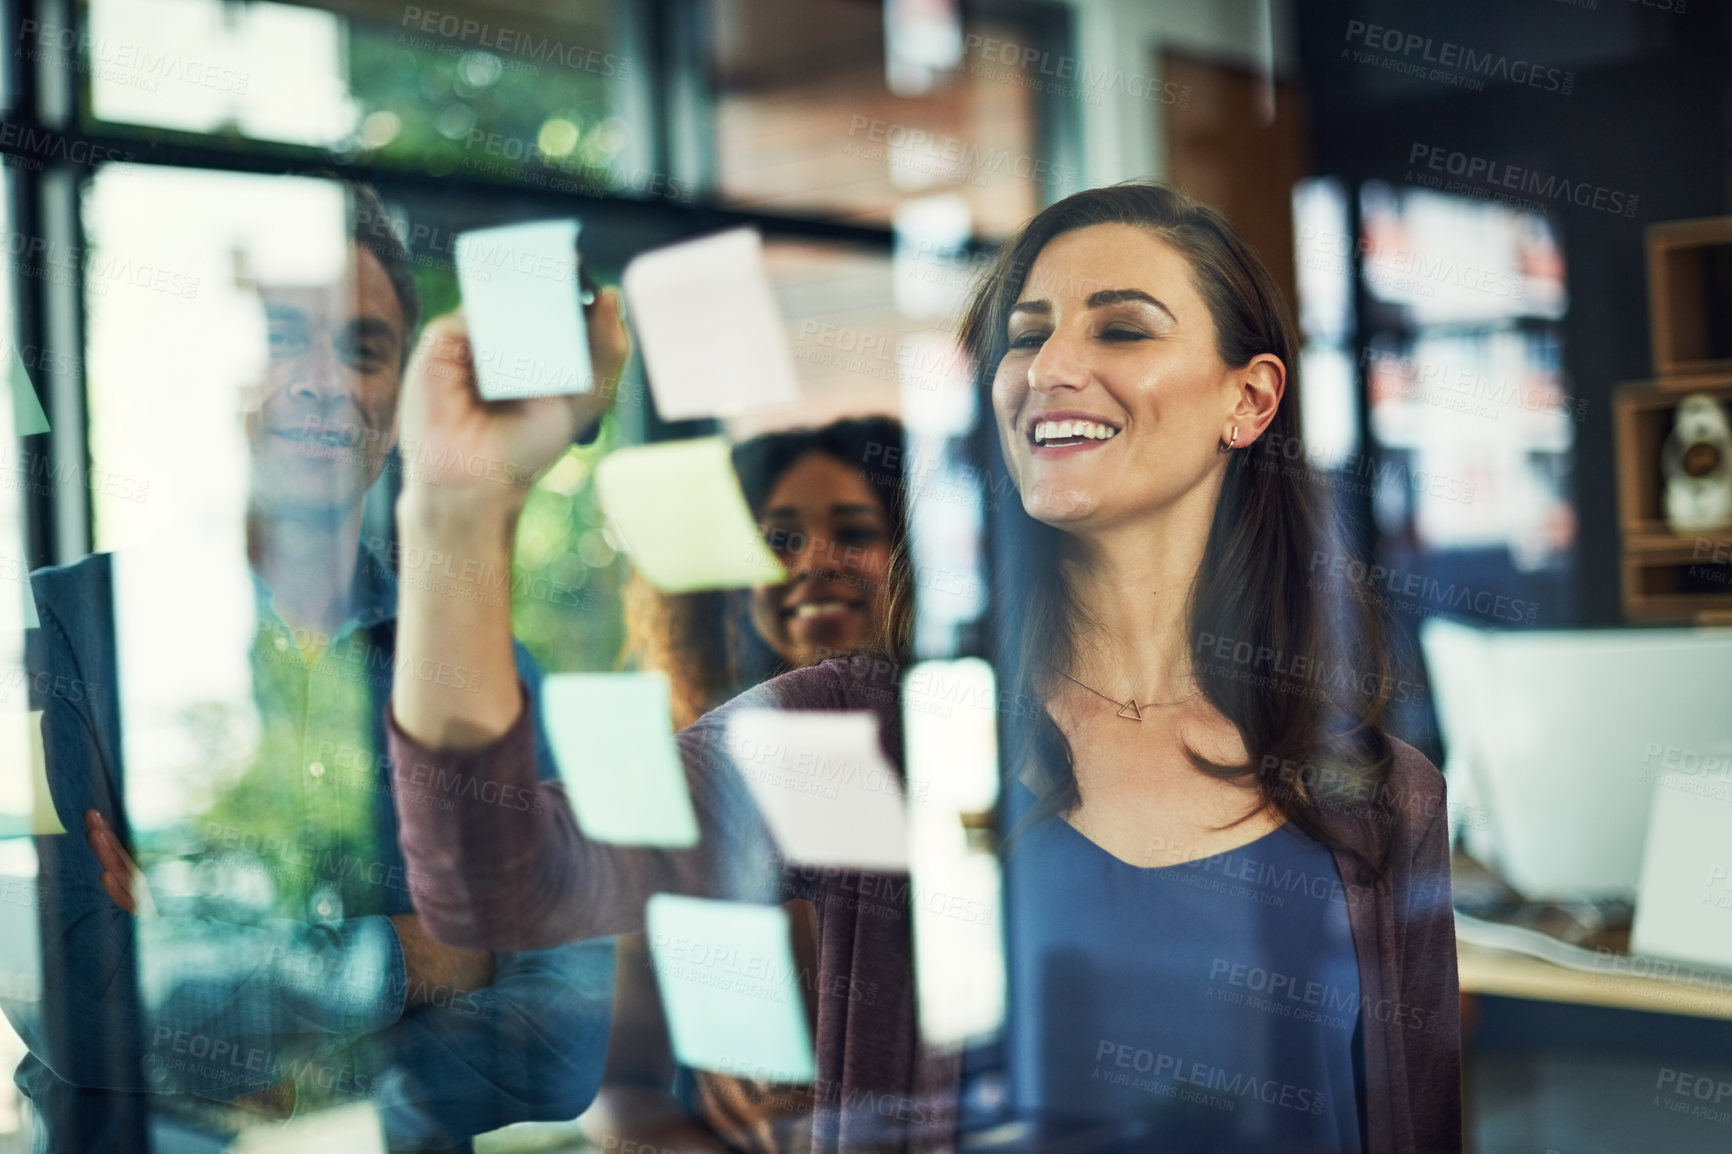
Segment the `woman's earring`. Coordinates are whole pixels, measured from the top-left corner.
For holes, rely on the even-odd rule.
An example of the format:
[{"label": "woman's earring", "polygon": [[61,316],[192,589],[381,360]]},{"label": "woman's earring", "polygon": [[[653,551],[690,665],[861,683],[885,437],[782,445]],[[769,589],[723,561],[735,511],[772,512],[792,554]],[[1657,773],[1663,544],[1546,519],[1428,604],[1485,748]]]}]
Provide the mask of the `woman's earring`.
[{"label": "woman's earring", "polygon": [[1223,443],[1218,443],[1218,452],[1227,452],[1232,450],[1236,444],[1238,431],[1238,427],[1234,425],[1230,441]]}]

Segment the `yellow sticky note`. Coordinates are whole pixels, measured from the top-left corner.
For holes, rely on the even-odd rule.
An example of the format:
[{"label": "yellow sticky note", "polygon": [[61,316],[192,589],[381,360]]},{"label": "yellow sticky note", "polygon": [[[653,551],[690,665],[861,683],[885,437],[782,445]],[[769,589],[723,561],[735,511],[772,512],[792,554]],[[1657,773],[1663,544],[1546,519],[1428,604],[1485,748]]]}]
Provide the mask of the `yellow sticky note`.
[{"label": "yellow sticky note", "polygon": [[660,591],[673,593],[770,585],[789,580],[785,570],[762,539],[733,469],[726,439],[711,437],[618,450],[598,464],[595,479],[600,504],[613,522],[637,568]]},{"label": "yellow sticky note", "polygon": [[67,830],[62,823],[53,802],[48,780],[43,732],[43,711],[30,711],[27,727],[28,738],[31,744],[31,762],[33,801],[32,832],[37,835],[65,834]]},{"label": "yellow sticky note", "polygon": [[16,437],[45,433],[51,430],[49,423],[16,346],[9,346],[9,381],[13,407],[13,430]]}]

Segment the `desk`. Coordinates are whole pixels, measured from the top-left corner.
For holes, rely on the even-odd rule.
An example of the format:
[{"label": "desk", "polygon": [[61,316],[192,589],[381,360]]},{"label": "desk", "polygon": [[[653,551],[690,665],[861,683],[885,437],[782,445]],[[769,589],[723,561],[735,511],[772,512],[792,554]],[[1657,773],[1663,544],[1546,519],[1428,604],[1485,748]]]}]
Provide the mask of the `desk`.
[{"label": "desk", "polygon": [[1477,994],[1732,1020],[1732,976],[1711,987],[1697,982],[1638,976],[1613,972],[1593,973],[1576,970],[1518,953],[1458,943],[1458,969],[1462,994]]}]

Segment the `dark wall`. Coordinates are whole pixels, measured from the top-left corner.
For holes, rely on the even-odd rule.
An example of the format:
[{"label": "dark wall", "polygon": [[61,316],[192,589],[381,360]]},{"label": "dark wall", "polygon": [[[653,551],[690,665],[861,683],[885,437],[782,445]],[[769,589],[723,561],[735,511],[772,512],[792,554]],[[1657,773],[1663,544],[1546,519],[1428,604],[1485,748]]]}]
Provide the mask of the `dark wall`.
[{"label": "dark wall", "polygon": [[[1582,624],[1621,623],[1611,398],[1616,383],[1651,376],[1644,229],[1653,222],[1732,214],[1732,7],[1717,0],[1689,0],[1683,13],[1662,6],[1670,0],[1601,0],[1591,9],[1551,0],[1297,0],[1301,77],[1311,107],[1314,172],[1346,178],[1351,188],[1370,178],[1409,188],[1415,144],[1434,146],[1591,185],[1637,199],[1633,216],[1556,201],[1547,214],[1559,227],[1568,266],[1569,311],[1562,324],[1570,392],[1588,403],[1577,437],[1576,480],[1580,527],[1576,605]],[[1364,40],[1347,38],[1353,20],[1432,40],[1433,57],[1445,43],[1573,74],[1566,95],[1560,77],[1541,73],[1558,91],[1490,79],[1479,92],[1344,57],[1343,50],[1365,50]],[[1377,56],[1426,67],[1423,48]]]}]

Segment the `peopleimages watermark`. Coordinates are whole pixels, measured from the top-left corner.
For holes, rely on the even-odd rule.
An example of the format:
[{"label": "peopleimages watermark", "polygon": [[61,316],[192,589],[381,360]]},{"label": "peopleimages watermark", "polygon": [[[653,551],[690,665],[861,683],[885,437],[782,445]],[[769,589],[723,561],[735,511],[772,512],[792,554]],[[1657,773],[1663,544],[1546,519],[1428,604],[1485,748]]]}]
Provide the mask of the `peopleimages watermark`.
[{"label": "peopleimages watermark", "polygon": [[1356,252],[1362,259],[1365,279],[1380,290],[1430,298],[1436,295],[1438,284],[1452,285],[1496,297],[1519,300],[1525,296],[1525,281],[1502,269],[1490,269],[1458,261],[1451,255],[1434,255],[1421,250],[1379,243],[1367,234],[1356,239],[1346,234],[1328,230],[1320,231],[1307,226],[1300,229],[1299,243],[1304,268],[1335,274],[1350,273],[1349,257]]},{"label": "peopleimages watermark", "polygon": [[1431,820],[1443,813],[1452,824],[1483,829],[1489,828],[1489,812],[1483,808],[1448,804],[1444,790],[1404,789],[1392,784],[1387,776],[1369,774],[1360,764],[1300,761],[1263,754],[1259,771],[1265,776],[1275,770],[1276,781],[1265,788],[1271,796],[1298,797],[1321,809],[1353,808],[1371,816]]},{"label": "peopleimages watermark", "polygon": [[1006,176],[1065,187],[1075,186],[1079,175],[1076,169],[1024,153],[979,144],[953,134],[935,133],[923,128],[854,113],[843,152],[869,159],[886,159],[891,166],[958,183],[985,186],[991,176]]},{"label": "peopleimages watermark", "polygon": [[[765,784],[805,792],[824,799],[837,799],[842,785],[857,785],[864,790],[903,796],[903,784],[900,779],[880,766],[864,766],[857,760],[824,756],[811,749],[801,749],[744,735],[730,736],[727,743],[730,757],[741,773]],[[911,791],[916,800],[925,801],[927,785],[923,782]]]},{"label": "peopleimages watermark", "polygon": [[[1423,685],[1374,670],[1360,670],[1345,662],[1335,662],[1302,653],[1290,653],[1259,643],[1202,631],[1194,650],[1200,667],[1238,681],[1282,693],[1299,693],[1321,700],[1334,691],[1370,697],[1381,692],[1393,705],[1425,700]],[[1259,668],[1267,666],[1268,673],[1258,673]]]},{"label": "peopleimages watermark", "polygon": [[1485,89],[1487,79],[1500,79],[1567,96],[1572,92],[1575,74],[1499,53],[1480,51],[1448,41],[1436,41],[1431,37],[1357,20],[1348,20],[1344,40],[1363,48],[1343,47],[1342,56],[1358,63],[1369,64],[1404,74],[1478,91]]},{"label": "peopleimages watermark", "polygon": [[[1328,1099],[1324,1092],[1254,1075],[1108,1039],[1100,1039],[1095,1054],[1096,1067],[1092,1079],[1118,1085],[1126,1085],[1166,1097],[1195,1102],[1225,1110],[1235,1110],[1241,1100],[1252,1099],[1304,1113],[1322,1114]],[[1216,1093],[1199,1094],[1191,1086]]]},{"label": "peopleimages watermark", "polygon": [[1388,351],[1367,347],[1362,352],[1361,363],[1364,368],[1396,377],[1405,399],[1424,399],[1444,407],[1494,418],[1513,405],[1530,412],[1563,414],[1579,422],[1585,421],[1588,409],[1588,399],[1570,396],[1561,390],[1543,389],[1432,361],[1420,361]]},{"label": "peopleimages watermark", "polygon": [[684,982],[759,998],[778,1004],[786,1004],[788,992],[803,986],[821,997],[832,997],[864,1005],[876,1004],[880,983],[856,979],[845,973],[829,973],[811,968],[785,964],[782,959],[761,953],[744,953],[732,944],[718,945],[680,935],[657,934],[652,942],[658,970]]},{"label": "peopleimages watermark", "polygon": [[436,35],[484,50],[544,63],[556,63],[572,70],[591,72],[604,77],[625,79],[631,73],[631,62],[627,58],[579,44],[569,44],[551,36],[541,35],[448,12],[411,5],[404,8],[399,39],[410,32]]},{"label": "peopleimages watermark", "polygon": [[931,393],[954,381],[966,381],[966,368],[957,353],[947,346],[903,339],[893,334],[872,332],[809,319],[802,322],[794,352],[795,360],[853,374],[906,384]]},{"label": "peopleimages watermark", "polygon": [[1258,442],[1262,449],[1252,453],[1251,461],[1255,468],[1303,469],[1305,475],[1333,488],[1369,493],[1378,485],[1400,486],[1437,499],[1473,503],[1476,491],[1475,483],[1437,470],[1410,468],[1403,462],[1351,451],[1338,466],[1327,470],[1311,468],[1304,460],[1304,444],[1300,438],[1269,431]]},{"label": "peopleimages watermark", "polygon": [[201,280],[174,269],[76,245],[65,245],[40,236],[13,232],[6,237],[5,250],[14,258],[19,274],[39,279],[81,286],[95,295],[106,294],[110,283],[118,283],[186,299],[197,299]]},{"label": "peopleimages watermark", "polygon": [[14,122],[0,123],[0,146],[27,154],[30,162],[25,166],[38,170],[44,160],[62,160],[81,165],[89,165],[137,159],[131,151],[124,152],[111,146],[69,139],[63,134]]},{"label": "peopleimages watermark", "polygon": [[1732,1081],[1716,1078],[1712,1075],[1696,1074],[1669,1067],[1659,1067],[1655,1088],[1656,1093],[1650,1104],[1674,1113],[1686,1114],[1691,1117],[1732,1125]]},{"label": "peopleimages watermark", "polygon": [[[1394,609],[1424,611],[1424,606],[1414,606],[1414,601],[1427,602],[1433,607],[1457,610],[1469,610],[1481,616],[1518,623],[1533,624],[1537,618],[1537,603],[1452,583],[1447,584],[1433,577],[1366,562],[1350,555],[1313,550],[1310,560],[1311,588],[1347,596]],[[1329,581],[1319,580],[1319,568],[1325,568]]]},{"label": "peopleimages watermark", "polygon": [[1035,485],[1020,491],[1006,472],[980,468],[945,452],[907,452],[899,445],[873,442],[864,451],[861,465],[868,470],[876,465],[889,470],[898,470],[908,500],[924,499],[957,504],[990,512],[996,509],[1000,500],[1009,499],[1022,503],[1031,501],[1063,503],[1071,512],[1086,507],[1087,497],[1081,491],[1064,490],[1048,485]]},{"label": "peopleimages watermark", "polygon": [[[582,162],[574,152],[557,153],[545,151],[537,140],[477,128],[470,131],[465,141],[469,154],[462,165],[466,170],[487,175],[504,176],[583,195],[598,196],[606,192],[629,191],[647,196],[689,203],[696,199],[696,186],[655,170],[592,166]],[[535,166],[525,172],[521,165]]]},{"label": "peopleimages watermark", "polygon": [[1071,98],[1092,105],[1100,103],[1101,93],[1114,93],[1127,98],[1187,108],[1193,91],[1190,86],[1119,68],[1095,67],[1070,55],[1056,54],[1040,47],[969,32],[964,43],[968,53],[976,57],[964,66],[968,75],[1011,84],[1055,96]]},{"label": "peopleimages watermark", "polygon": [[142,504],[149,496],[150,482],[105,470],[95,465],[55,464],[46,453],[33,453],[26,465],[15,464],[10,448],[0,444],[0,486],[35,495],[49,496],[56,486],[77,484],[86,487],[91,493]]},{"label": "peopleimages watermark", "polygon": [[372,1077],[351,1069],[256,1046],[246,1046],[237,1040],[161,1025],[154,1030],[150,1052],[142,1058],[155,1081],[164,1081],[170,1073],[229,1087],[243,1082],[273,1084],[288,1080],[306,1084],[314,1084],[327,1091],[364,1097],[372,1092]]},{"label": "peopleimages watermark", "polygon": [[1434,1035],[1442,1025],[1439,1011],[1366,996],[1357,988],[1340,987],[1311,978],[1217,957],[1211,961],[1209,980],[1211,984],[1204,997],[1339,1029],[1352,1029],[1355,1015],[1362,1013],[1376,1021]]},{"label": "peopleimages watermark", "polygon": [[[1645,782],[1657,779],[1663,773],[1691,776],[1712,777],[1720,781],[1732,783],[1732,747],[1719,752],[1707,751],[1667,744],[1657,741],[1645,742],[1642,769],[1638,775],[1638,781]],[[1653,766],[1657,758],[1659,766]]]},{"label": "peopleimages watermark", "polygon": [[[1413,142],[1407,163],[1422,166],[1417,177],[1410,168],[1407,178],[1423,186],[1500,201],[1515,207],[1543,211],[1550,205],[1560,202],[1633,218],[1640,198],[1627,192],[1522,167],[1433,144]],[[1462,179],[1444,182],[1443,175]],[[1531,194],[1534,199],[1523,199],[1518,193]]]},{"label": "peopleimages watermark", "polygon": [[77,29],[26,18],[19,22],[19,39],[34,38],[34,48],[15,48],[15,56],[37,61],[40,53],[51,49],[71,58],[71,67],[115,84],[156,92],[164,80],[239,96],[246,95],[250,81],[249,73],[188,57],[173,49],[98,36]]}]

